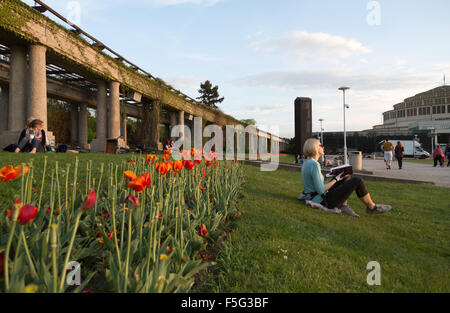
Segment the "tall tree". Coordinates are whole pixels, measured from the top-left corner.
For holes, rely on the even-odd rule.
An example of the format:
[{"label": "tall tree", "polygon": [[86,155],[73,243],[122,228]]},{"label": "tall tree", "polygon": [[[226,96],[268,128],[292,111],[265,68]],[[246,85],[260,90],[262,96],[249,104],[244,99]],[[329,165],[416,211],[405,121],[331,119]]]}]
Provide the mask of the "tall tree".
[{"label": "tall tree", "polygon": [[218,87],[217,85],[213,87],[210,81],[206,80],[205,82],[200,84],[200,88],[198,91],[200,95],[200,96],[195,99],[201,100],[200,101],[200,102],[213,108],[218,108],[217,103],[220,103],[224,101],[224,97],[220,98],[220,96],[218,92]]}]

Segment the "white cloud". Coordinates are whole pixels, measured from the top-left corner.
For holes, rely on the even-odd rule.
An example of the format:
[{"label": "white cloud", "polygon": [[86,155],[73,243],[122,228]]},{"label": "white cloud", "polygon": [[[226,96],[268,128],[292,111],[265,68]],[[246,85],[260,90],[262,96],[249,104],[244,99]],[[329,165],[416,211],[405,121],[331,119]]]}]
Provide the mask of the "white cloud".
[{"label": "white cloud", "polygon": [[371,50],[355,39],[350,39],[325,33],[310,33],[303,31],[296,31],[287,35],[276,38],[270,38],[253,42],[249,45],[256,50],[268,53],[278,52],[286,53],[295,57],[298,63],[302,63],[308,60],[325,61],[325,62],[338,63],[340,59],[346,58],[351,56],[365,54],[371,52]]}]

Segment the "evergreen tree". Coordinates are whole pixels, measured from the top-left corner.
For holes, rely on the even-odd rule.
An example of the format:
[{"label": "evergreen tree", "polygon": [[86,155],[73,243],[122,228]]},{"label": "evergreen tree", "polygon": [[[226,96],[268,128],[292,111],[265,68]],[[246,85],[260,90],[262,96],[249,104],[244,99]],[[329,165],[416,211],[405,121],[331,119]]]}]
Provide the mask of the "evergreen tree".
[{"label": "evergreen tree", "polygon": [[213,87],[210,81],[206,80],[205,82],[200,84],[200,88],[198,91],[200,95],[200,97],[195,98],[201,101],[200,102],[204,104],[213,108],[218,108],[217,103],[219,103],[223,102],[224,98],[224,97],[220,98],[218,91],[218,86]]}]

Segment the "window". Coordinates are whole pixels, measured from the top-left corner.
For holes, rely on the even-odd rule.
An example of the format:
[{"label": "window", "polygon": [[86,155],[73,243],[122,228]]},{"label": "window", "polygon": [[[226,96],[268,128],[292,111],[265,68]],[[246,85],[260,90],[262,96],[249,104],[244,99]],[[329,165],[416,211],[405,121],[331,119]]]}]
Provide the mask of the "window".
[{"label": "window", "polygon": [[445,114],[445,105],[440,106],[441,108],[441,114]]},{"label": "window", "polygon": [[[450,105],[447,105],[447,113],[450,113]],[[449,99],[450,99],[450,98],[449,97]]]}]

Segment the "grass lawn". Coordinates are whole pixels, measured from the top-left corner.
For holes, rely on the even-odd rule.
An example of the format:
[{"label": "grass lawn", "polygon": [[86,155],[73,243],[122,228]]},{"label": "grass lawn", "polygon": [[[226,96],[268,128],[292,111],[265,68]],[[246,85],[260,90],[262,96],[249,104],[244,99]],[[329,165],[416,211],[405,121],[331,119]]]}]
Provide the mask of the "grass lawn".
[{"label": "grass lawn", "polygon": [[[200,282],[192,291],[217,292],[402,292],[450,292],[450,250],[449,246],[450,208],[448,201],[448,188],[425,185],[414,185],[379,182],[366,182],[375,201],[392,204],[393,210],[385,215],[367,216],[360,201],[353,195],[348,203],[361,215],[360,219],[318,211],[302,205],[296,198],[302,189],[300,173],[280,170],[273,172],[260,172],[258,167],[246,166],[245,184],[239,204],[246,214],[231,223],[234,231],[220,248],[215,267],[211,267],[208,275],[202,275]],[[61,169],[65,169],[67,162],[73,164],[78,156],[80,169],[86,168],[86,161],[93,160],[95,169],[101,163],[128,161],[132,155],[78,154],[47,154],[49,168],[54,168],[53,162],[58,161]],[[10,164],[15,166],[32,158],[36,167],[43,164],[44,155],[15,154],[0,152],[0,167]],[[9,208],[15,193],[20,192],[20,179],[0,187],[0,202],[3,208]],[[366,268],[368,261],[378,261],[381,266],[381,286],[368,286],[366,282],[368,272]],[[79,170],[79,180],[83,181],[85,170]]]},{"label": "grass lawn", "polygon": [[[403,159],[404,162],[411,162],[424,164],[428,164],[432,165],[434,164],[434,160],[432,158],[426,159],[415,159],[409,158],[411,159]],[[448,161],[446,158],[445,165],[446,165]],[[439,162],[436,163],[439,165]]]},{"label": "grass lawn", "polygon": [[[363,204],[353,194],[349,201],[350,206],[362,216],[358,219],[342,214],[327,213],[308,208],[295,199],[302,190],[300,173],[280,170],[273,172],[260,172],[258,167],[246,166],[246,181],[240,204],[246,214],[234,223],[235,230],[217,258],[217,264],[207,278],[198,285],[195,291],[212,292],[450,292],[450,248],[449,244],[450,208],[448,201],[448,188],[425,185],[416,185],[380,182],[367,182],[367,186],[374,200],[393,205],[393,210],[385,215],[369,216],[365,213]],[[381,286],[369,286],[366,281],[369,272],[366,268],[368,261],[378,261],[381,266]]]}]

